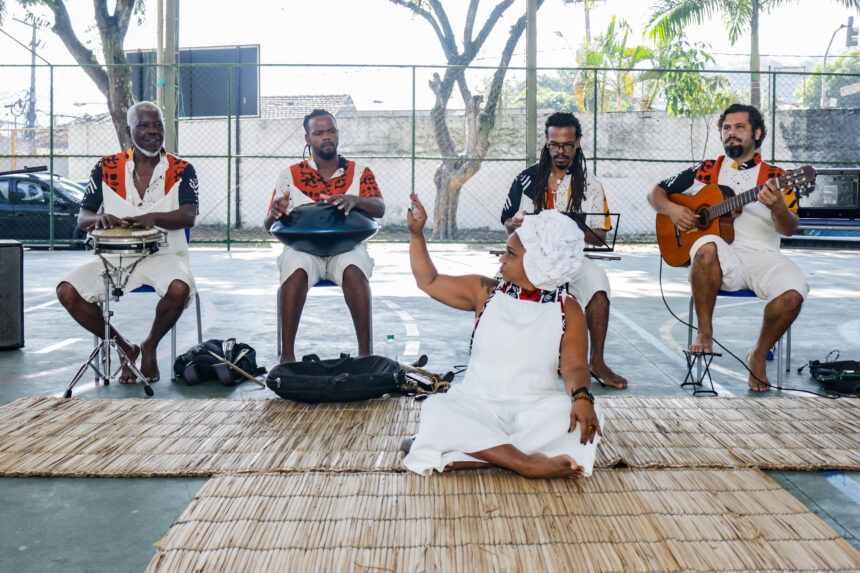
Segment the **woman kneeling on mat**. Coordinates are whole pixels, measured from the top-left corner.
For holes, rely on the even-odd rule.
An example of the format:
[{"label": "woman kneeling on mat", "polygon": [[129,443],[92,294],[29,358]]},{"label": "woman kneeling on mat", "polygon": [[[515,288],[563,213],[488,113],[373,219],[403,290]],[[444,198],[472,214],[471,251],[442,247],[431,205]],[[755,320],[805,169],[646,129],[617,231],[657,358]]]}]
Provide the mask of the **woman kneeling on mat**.
[{"label": "woman kneeling on mat", "polygon": [[[500,259],[501,281],[477,275],[453,276],[439,274],[429,256],[422,230],[428,217],[416,194],[411,194],[413,206],[407,215],[410,238],[410,262],[418,287],[437,300],[454,308],[475,312],[476,319],[471,344],[471,356],[464,379],[445,394],[430,396],[422,405],[419,430],[404,461],[407,468],[419,474],[492,465],[506,468],[530,478],[590,476],[603,419],[590,393],[585,319],[579,305],[563,284],[581,264],[583,257],[583,234],[570,218],[553,209],[526,217],[522,225],[507,239],[506,252]],[[560,391],[558,381],[559,353],[565,392]]]}]

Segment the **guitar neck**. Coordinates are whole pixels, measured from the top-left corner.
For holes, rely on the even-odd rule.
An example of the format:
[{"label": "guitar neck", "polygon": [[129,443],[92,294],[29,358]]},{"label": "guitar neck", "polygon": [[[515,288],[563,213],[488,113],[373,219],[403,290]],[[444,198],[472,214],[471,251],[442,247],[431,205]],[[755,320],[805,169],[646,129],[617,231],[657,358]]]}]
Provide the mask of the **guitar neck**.
[{"label": "guitar neck", "polygon": [[[728,198],[721,202],[708,208],[711,220],[712,220],[742,207],[747,204],[755,201],[759,193],[766,185],[762,184],[732,197]],[[777,178],[776,183],[778,187],[782,186],[781,178]]]}]

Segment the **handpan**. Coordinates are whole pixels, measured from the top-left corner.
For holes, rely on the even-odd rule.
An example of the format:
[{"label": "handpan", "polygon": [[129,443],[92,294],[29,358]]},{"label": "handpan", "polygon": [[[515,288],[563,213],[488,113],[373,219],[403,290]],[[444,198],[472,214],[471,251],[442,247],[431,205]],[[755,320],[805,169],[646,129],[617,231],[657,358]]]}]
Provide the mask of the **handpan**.
[{"label": "handpan", "polygon": [[319,201],[319,202],[300,205],[275,222],[270,231],[272,235],[286,245],[296,250],[319,256],[331,256],[350,251],[362,242],[375,234],[378,230],[378,224],[361,210],[353,209],[346,215],[334,205]]}]

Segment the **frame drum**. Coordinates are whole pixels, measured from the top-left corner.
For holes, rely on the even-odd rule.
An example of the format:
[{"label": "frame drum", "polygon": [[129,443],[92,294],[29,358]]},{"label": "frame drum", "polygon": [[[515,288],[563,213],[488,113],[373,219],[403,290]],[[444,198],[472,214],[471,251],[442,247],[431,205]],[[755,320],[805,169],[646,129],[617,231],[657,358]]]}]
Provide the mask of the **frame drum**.
[{"label": "frame drum", "polygon": [[149,229],[116,227],[111,229],[95,229],[89,232],[87,242],[95,254],[132,255],[144,256],[157,252],[160,246],[166,245],[164,232],[156,228]]}]

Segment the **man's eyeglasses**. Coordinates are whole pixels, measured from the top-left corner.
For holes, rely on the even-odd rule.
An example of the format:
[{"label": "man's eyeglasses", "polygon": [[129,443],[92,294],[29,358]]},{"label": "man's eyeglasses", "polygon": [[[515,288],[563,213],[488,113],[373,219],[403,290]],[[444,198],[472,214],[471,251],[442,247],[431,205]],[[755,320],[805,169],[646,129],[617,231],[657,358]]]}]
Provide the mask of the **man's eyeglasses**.
[{"label": "man's eyeglasses", "polygon": [[560,144],[555,142],[548,142],[547,146],[550,151],[555,152],[563,150],[565,152],[569,152],[573,151],[576,147],[576,142],[568,142]]}]

